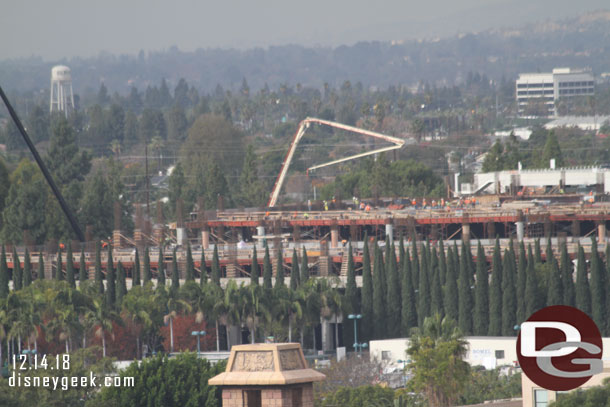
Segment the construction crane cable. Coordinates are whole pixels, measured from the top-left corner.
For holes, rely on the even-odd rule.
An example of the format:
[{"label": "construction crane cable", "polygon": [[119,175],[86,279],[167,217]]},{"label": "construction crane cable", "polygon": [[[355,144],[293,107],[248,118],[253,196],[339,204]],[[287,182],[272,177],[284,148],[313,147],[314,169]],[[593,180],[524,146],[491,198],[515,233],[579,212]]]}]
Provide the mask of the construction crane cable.
[{"label": "construction crane cable", "polygon": [[80,242],[85,242],[85,237],[69,207],[67,205],[62,195],[45,165],[38,152],[27,133],[18,116],[9,101],[1,86],[0,89],[0,96],[6,106],[8,111],[16,126],[29,148],[35,160],[52,190],[69,222]]}]

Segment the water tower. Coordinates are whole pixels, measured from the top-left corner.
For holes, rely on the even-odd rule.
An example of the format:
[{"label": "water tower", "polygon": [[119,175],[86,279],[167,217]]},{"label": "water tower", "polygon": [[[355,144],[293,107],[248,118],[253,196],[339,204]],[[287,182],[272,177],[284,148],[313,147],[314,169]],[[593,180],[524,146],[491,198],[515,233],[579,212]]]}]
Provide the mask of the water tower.
[{"label": "water tower", "polygon": [[51,81],[50,104],[50,112],[64,112],[66,118],[74,109],[74,102],[70,69],[67,66],[59,65],[52,68]]}]

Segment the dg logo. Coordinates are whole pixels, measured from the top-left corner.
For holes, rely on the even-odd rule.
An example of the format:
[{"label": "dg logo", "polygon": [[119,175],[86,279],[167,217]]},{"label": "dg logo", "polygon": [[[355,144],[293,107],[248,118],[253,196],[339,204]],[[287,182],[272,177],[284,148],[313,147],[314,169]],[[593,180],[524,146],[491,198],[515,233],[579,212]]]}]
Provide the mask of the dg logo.
[{"label": "dg logo", "polygon": [[602,352],[602,338],[598,328],[591,318],[578,309],[568,306],[558,305],[544,308],[533,314],[526,322],[522,323],[517,342],[517,351],[518,359],[524,374],[540,387],[555,391],[566,391],[574,389],[584,384],[594,375],[603,371]]}]

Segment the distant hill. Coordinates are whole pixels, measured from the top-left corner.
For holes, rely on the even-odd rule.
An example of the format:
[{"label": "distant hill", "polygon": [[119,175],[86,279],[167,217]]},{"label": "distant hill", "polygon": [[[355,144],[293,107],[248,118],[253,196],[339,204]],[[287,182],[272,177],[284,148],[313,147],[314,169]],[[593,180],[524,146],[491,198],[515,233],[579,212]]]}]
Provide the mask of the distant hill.
[{"label": "distant hill", "polygon": [[386,42],[362,42],[349,46],[310,48],[297,45],[289,45],[246,50],[216,49],[202,49],[192,52],[183,52],[175,48],[165,51],[133,56],[119,56],[102,54],[95,58],[47,61],[37,58],[0,61],[0,84],[9,90],[34,91],[49,88],[50,68],[60,62],[71,67],[76,93],[96,92],[102,80],[112,92],[126,93],[132,85],[144,90],[150,84],[158,85],[163,77],[172,88],[182,76],[188,83],[206,91],[212,91],[219,83],[226,89],[238,89],[244,76],[252,89],[258,89],[267,84],[272,88],[284,83],[321,87],[326,82],[332,85],[338,85],[347,80],[367,86],[414,85],[421,81],[449,85],[464,81],[470,71],[484,73],[491,79],[514,79],[519,72],[532,71],[547,71],[558,66],[591,67],[596,74],[610,71],[610,11],[599,11],[559,21],[544,21],[519,27],[497,28],[474,33],[464,33],[447,38]]}]

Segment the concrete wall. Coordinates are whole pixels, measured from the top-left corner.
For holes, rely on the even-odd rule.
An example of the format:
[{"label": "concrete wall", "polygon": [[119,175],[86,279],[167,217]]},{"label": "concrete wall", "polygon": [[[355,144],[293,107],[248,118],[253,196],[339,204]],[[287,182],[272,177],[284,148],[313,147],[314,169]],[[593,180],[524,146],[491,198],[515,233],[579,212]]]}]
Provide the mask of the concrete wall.
[{"label": "concrete wall", "polygon": [[[500,366],[507,365],[515,365],[517,361],[516,344],[517,337],[491,337],[473,336],[471,337],[464,337],[468,344],[468,350],[465,360],[472,366],[480,365],[490,369]],[[409,358],[405,351],[409,345],[409,338],[398,338],[395,339],[369,341],[370,351],[370,358],[375,359],[382,360],[385,352],[387,362],[392,365],[403,366],[396,361],[401,360],[408,360]],[[610,338],[602,338],[603,346],[602,359],[610,361]],[[503,352],[496,355],[496,351]]]}]

